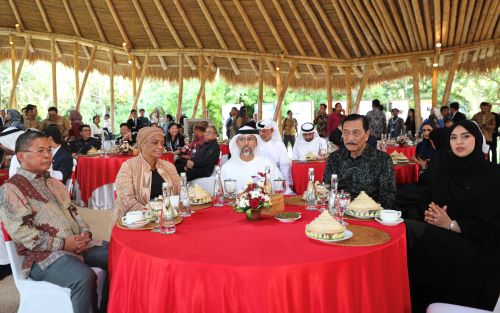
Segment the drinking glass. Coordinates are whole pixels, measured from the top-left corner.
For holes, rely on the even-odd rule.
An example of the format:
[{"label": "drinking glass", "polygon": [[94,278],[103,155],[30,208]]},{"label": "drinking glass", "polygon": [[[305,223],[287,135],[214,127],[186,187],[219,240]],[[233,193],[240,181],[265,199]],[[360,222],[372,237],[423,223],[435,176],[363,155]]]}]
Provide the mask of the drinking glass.
[{"label": "drinking glass", "polygon": [[322,211],[326,209],[327,209],[326,205],[328,201],[329,197],[329,186],[327,185],[322,184],[320,188],[317,189],[317,194],[319,205],[319,210]]},{"label": "drinking glass", "polygon": [[225,180],[224,181],[224,186],[225,194],[224,198],[225,200],[227,205],[231,205],[235,204],[236,192],[237,187],[236,180],[232,179],[227,179]]},{"label": "drinking glass", "polygon": [[320,147],[318,152],[318,156],[320,160],[324,160],[326,157],[326,149],[321,147]]},{"label": "drinking glass", "polygon": [[344,226],[350,225],[344,220],[344,214],[348,207],[350,203],[350,194],[349,192],[341,191],[339,194],[339,204],[338,208],[339,218],[339,222]]},{"label": "drinking glass", "polygon": [[286,187],[286,181],[283,179],[276,179],[274,180],[273,181],[273,186],[272,184],[273,193],[276,194],[281,194],[285,193]]}]

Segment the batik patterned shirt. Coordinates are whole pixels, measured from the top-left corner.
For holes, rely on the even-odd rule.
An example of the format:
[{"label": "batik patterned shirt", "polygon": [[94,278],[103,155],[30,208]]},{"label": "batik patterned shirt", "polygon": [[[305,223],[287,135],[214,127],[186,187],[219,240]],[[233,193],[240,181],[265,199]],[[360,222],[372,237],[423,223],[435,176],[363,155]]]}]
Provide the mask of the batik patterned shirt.
[{"label": "batik patterned shirt", "polygon": [[338,190],[344,190],[350,192],[352,200],[362,191],[364,191],[385,209],[392,209],[396,195],[396,185],[393,164],[390,156],[386,153],[367,145],[362,154],[357,158],[352,158],[349,151],[343,148],[331,154],[328,158],[324,176],[324,183],[330,184],[332,174],[338,174]]},{"label": "batik patterned shirt", "polygon": [[375,110],[370,111],[366,114],[366,118],[367,118],[369,122],[369,126],[371,131],[371,135],[375,136],[378,139],[380,139],[382,134],[386,132],[387,123],[385,114],[381,111],[377,109],[373,109]]}]

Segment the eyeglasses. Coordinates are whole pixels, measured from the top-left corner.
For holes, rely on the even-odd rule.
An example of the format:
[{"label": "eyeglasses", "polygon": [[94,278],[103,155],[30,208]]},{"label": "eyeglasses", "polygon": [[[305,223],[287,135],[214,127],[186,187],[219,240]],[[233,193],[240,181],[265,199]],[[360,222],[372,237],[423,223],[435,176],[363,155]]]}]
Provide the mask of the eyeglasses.
[{"label": "eyeglasses", "polygon": [[215,132],[211,131],[206,131],[203,133],[211,135],[212,134],[217,134]]},{"label": "eyeglasses", "polygon": [[431,129],[424,129],[421,131],[426,132],[430,132],[433,130]]},{"label": "eyeglasses", "polygon": [[48,149],[39,149],[32,151],[34,150],[21,150],[21,152],[29,152],[34,153],[40,156],[44,156],[42,155],[47,154],[51,155],[52,153],[52,149],[50,148]]},{"label": "eyeglasses", "polygon": [[256,141],[256,138],[254,136],[251,136],[247,137],[240,137],[236,140],[239,142],[251,142]]}]

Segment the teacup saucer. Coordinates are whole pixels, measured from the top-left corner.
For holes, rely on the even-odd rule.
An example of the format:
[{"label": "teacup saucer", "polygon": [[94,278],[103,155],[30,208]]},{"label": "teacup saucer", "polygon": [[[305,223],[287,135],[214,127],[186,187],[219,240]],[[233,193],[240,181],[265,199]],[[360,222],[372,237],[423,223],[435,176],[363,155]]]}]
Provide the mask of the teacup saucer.
[{"label": "teacup saucer", "polygon": [[394,222],[390,222],[382,221],[379,216],[374,219],[381,224],[385,226],[394,226],[398,225],[404,221],[404,219],[403,218],[399,218]]},{"label": "teacup saucer", "polygon": [[139,221],[132,223],[122,223],[123,226],[127,228],[140,228],[144,226],[149,223],[149,220],[142,220],[144,221]]}]

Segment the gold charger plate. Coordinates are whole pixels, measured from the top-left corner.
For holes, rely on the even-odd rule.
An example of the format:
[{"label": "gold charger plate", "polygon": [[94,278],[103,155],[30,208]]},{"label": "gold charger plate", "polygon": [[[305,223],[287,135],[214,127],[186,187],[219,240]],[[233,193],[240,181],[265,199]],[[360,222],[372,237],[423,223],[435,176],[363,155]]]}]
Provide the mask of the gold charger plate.
[{"label": "gold charger plate", "polygon": [[[121,220],[119,220],[116,224],[117,227],[122,229],[129,230],[150,230],[156,227],[158,224],[154,222],[151,222],[142,227],[138,228],[131,228],[124,226]],[[179,216],[175,217],[175,223],[176,225],[181,223],[183,221],[183,217]]]},{"label": "gold charger plate", "polygon": [[285,197],[285,204],[299,206],[303,206],[305,205],[305,201],[302,198],[302,196],[298,195],[297,196]]},{"label": "gold charger plate", "polygon": [[347,246],[356,247],[371,246],[383,244],[389,241],[391,237],[388,233],[380,229],[375,228],[367,226],[354,225],[350,225],[346,228],[353,233],[353,236],[349,239],[342,241],[328,243],[340,246]]},{"label": "gold charger plate", "polygon": [[212,202],[208,202],[208,203],[196,205],[191,204],[191,209],[194,211],[196,211],[208,208],[212,206]]}]

